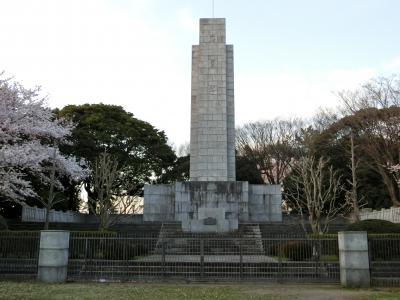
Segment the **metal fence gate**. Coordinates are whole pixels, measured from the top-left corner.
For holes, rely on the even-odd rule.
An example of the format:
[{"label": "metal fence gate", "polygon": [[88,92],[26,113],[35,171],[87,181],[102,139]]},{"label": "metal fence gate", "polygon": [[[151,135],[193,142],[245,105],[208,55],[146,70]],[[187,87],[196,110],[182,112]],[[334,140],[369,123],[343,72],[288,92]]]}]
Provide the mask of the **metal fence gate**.
[{"label": "metal fence gate", "polygon": [[40,232],[17,232],[8,231],[0,233],[0,278],[7,279],[34,279],[37,275],[40,238]]},{"label": "metal fence gate", "polygon": [[388,235],[384,236],[370,235],[368,239],[369,245],[370,270],[371,274],[371,284],[375,286],[400,286],[400,236],[394,236]]},{"label": "metal fence gate", "polygon": [[69,280],[105,280],[110,281],[150,279],[175,279],[208,281],[221,280],[253,280],[324,282],[339,282],[339,270],[338,243],[336,237],[315,239],[300,237],[282,236],[262,239],[230,238],[185,237],[177,238],[135,237],[71,237],[68,276]]}]

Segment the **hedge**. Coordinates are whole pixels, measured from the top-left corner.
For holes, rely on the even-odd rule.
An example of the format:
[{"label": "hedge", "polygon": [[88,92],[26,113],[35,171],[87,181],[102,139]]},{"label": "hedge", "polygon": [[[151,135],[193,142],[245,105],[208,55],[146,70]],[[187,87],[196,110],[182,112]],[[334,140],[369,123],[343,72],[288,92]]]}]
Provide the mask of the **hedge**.
[{"label": "hedge", "polygon": [[400,234],[400,224],[393,223],[385,220],[373,219],[367,219],[369,220],[364,220],[353,223],[349,225],[346,229],[346,231],[367,231],[370,235],[371,233],[376,234],[380,234],[382,233],[387,234],[391,234],[395,233],[396,234]]}]

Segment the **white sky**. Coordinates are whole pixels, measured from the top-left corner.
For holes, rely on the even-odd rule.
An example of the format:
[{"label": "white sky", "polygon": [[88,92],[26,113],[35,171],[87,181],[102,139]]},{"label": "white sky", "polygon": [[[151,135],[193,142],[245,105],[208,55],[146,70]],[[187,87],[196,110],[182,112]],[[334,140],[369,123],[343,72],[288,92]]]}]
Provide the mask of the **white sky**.
[{"label": "white sky", "polygon": [[[210,0],[169,0],[108,1],[104,0],[52,0],[44,1],[0,0],[0,69],[28,87],[40,85],[51,107],[62,107],[68,104],[103,103],[121,105],[136,116],[165,131],[171,142],[178,145],[189,141],[190,121],[190,90],[191,44],[198,44],[198,17],[210,17]],[[324,6],[312,1],[314,11],[306,10],[301,14],[296,6],[288,10],[288,1],[253,1],[253,8],[244,0],[216,0],[216,17],[227,17],[227,41],[235,46],[235,93],[237,126],[246,122],[279,117],[310,117],[318,107],[333,107],[339,104],[334,92],[344,89],[353,89],[373,76],[400,73],[399,17],[391,17],[397,10],[391,1],[362,1],[364,11],[360,13],[360,5],[350,4],[343,18],[343,10]],[[374,31],[369,31],[370,17],[378,18]],[[385,30],[398,32],[394,35],[388,34]],[[338,7],[347,1],[337,1]],[[295,19],[300,14],[305,21]]]}]

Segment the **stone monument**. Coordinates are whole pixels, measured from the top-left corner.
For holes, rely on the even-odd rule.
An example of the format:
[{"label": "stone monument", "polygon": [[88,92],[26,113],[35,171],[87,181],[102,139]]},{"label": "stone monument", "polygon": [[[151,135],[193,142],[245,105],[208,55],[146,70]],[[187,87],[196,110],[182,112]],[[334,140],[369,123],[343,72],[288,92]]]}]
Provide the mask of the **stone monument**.
[{"label": "stone monument", "polygon": [[229,232],[237,230],[240,223],[281,222],[282,218],[281,209],[281,185],[252,185],[245,181],[237,182],[235,174],[235,141],[234,96],[233,45],[226,45],[225,19],[219,18],[200,19],[200,38],[199,45],[192,46],[192,82],[191,115],[190,168],[190,181],[164,185],[146,185],[144,191],[144,221],[163,222],[180,221],[182,225],[182,230],[192,232]]}]

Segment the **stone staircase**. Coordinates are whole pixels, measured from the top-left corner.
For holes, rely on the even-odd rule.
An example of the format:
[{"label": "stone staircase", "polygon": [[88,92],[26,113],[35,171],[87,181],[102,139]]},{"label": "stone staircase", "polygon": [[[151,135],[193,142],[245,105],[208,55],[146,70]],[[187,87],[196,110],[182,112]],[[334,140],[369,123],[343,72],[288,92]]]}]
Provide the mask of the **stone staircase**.
[{"label": "stone staircase", "polygon": [[162,254],[163,252],[168,254],[197,255],[201,254],[201,247],[203,247],[203,254],[208,255],[228,255],[233,254],[252,255],[262,254],[264,252],[261,232],[258,224],[239,224],[239,230],[234,232],[224,233],[194,233],[182,231],[180,222],[169,222],[162,225],[154,252],[156,254]]},{"label": "stone staircase", "polygon": [[259,224],[251,223],[247,224],[245,223],[239,225],[239,234],[241,238],[241,248],[242,254],[260,254],[264,253],[264,249],[262,240],[262,236]]}]

